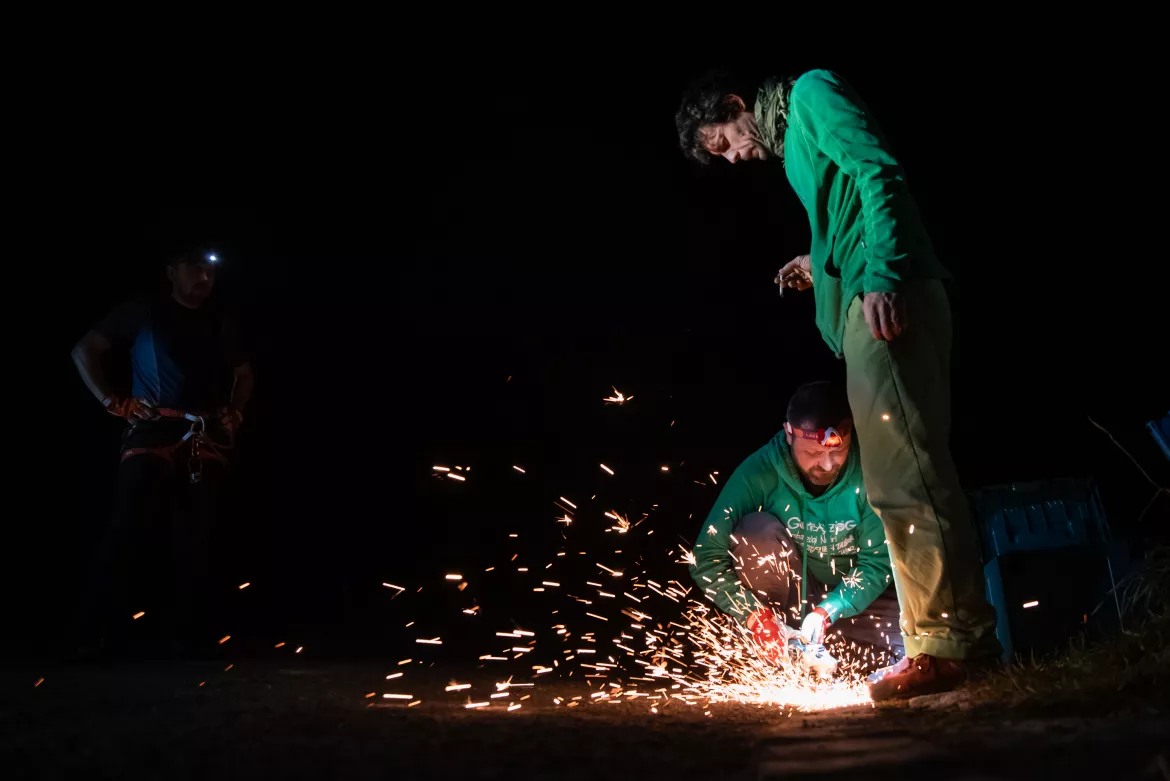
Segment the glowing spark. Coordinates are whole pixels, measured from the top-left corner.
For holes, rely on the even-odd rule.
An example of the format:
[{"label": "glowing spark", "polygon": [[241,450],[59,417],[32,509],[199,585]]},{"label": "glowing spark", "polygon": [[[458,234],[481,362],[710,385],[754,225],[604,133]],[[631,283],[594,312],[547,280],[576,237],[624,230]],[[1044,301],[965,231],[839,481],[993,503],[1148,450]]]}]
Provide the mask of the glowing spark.
[{"label": "glowing spark", "polygon": [[513,469],[523,474],[526,474],[526,472],[523,468],[519,467],[520,466],[513,465]]},{"label": "glowing spark", "polygon": [[508,706],[507,710],[510,711],[518,709],[522,707],[520,703],[513,703]]},{"label": "glowing spark", "polygon": [[863,573],[855,569],[842,579],[842,584],[849,588],[853,588],[857,589],[861,588],[861,584],[863,579]]},{"label": "glowing spark", "polygon": [[519,534],[513,533],[508,534],[509,538],[517,538]]},{"label": "glowing spark", "polygon": [[542,581],[542,585],[546,586],[555,587],[559,587],[561,583],[546,581]]},{"label": "glowing spark", "polygon": [[890,419],[890,415],[888,414],[882,414],[881,419],[884,421],[889,421]]},{"label": "glowing spark", "polygon": [[416,621],[412,621],[403,626],[405,627],[403,628],[408,628],[414,624],[415,622]]},{"label": "glowing spark", "polygon": [[386,680],[391,680],[402,676],[405,674],[402,672],[398,672],[396,673],[390,674],[386,676]]},{"label": "glowing spark", "polygon": [[1026,602],[1021,606],[1026,609],[1035,607],[1039,605],[1038,601],[1034,600],[1035,601]]},{"label": "glowing spark", "polygon": [[476,703],[469,703],[465,705],[465,708],[471,709],[472,708],[476,708],[488,706],[490,705],[490,702],[480,702]]},{"label": "glowing spark", "polygon": [[627,397],[619,391],[615,387],[611,386],[614,392],[614,396],[602,399],[607,403],[618,404],[622,404],[633,399],[633,395]]},{"label": "glowing spark", "polygon": [[218,644],[222,645],[230,639],[230,635],[226,635],[218,641]]},{"label": "glowing spark", "polygon": [[948,613],[944,612],[942,614],[941,612],[941,617],[945,618],[949,618]]},{"label": "glowing spark", "polygon": [[416,639],[416,643],[423,644],[431,644],[438,645],[442,644],[441,639],[438,637],[432,639],[428,639],[420,638]]},{"label": "glowing spark", "polygon": [[614,471],[604,464],[603,463],[599,466],[610,475],[615,475]]},{"label": "glowing spark", "polygon": [[45,679],[41,676],[34,684],[34,688],[38,687],[43,683]]},{"label": "glowing spark", "polygon": [[525,567],[519,567],[518,569],[517,567],[517,572],[527,572],[529,568]]},{"label": "glowing spark", "polygon": [[508,661],[507,657],[500,657],[489,655],[484,655],[477,658],[481,660]]},{"label": "glowing spark", "polygon": [[604,617],[595,614],[589,613],[587,611],[586,615],[603,621],[608,621],[608,619]]},{"label": "glowing spark", "polygon": [[461,581],[463,578],[463,576],[459,574],[446,574],[445,577],[446,580],[455,581]]},{"label": "glowing spark", "polygon": [[390,583],[384,582],[381,584],[385,587],[398,590],[400,592],[405,591],[405,588]]},{"label": "glowing spark", "polygon": [[370,692],[365,695],[366,700],[372,698],[376,696],[376,692]]},{"label": "glowing spark", "polygon": [[718,530],[712,523],[706,532],[710,535],[714,535],[718,534]]},{"label": "glowing spark", "polygon": [[577,507],[574,503],[562,496],[563,497],[559,497],[561,501],[563,501],[567,504],[574,509],[577,509]]},{"label": "glowing spark", "polygon": [[279,648],[287,644],[284,642],[280,642],[275,645],[274,648]]},{"label": "glowing spark", "polygon": [[417,705],[421,703],[421,700],[416,700],[416,701],[409,702],[407,707],[412,707]]},{"label": "glowing spark", "polygon": [[513,647],[511,650],[518,653],[527,653],[532,651],[533,649],[529,647]]},{"label": "glowing spark", "polygon": [[717,484],[717,482],[713,474],[709,474],[709,478],[710,478],[713,484]]},{"label": "glowing spark", "polygon": [[384,699],[401,699],[408,700],[412,699],[413,695],[409,694],[397,694],[385,693],[382,695]]},{"label": "glowing spark", "polygon": [[228,666],[224,668],[225,673],[227,671],[228,671],[234,667],[234,664],[229,664]]},{"label": "glowing spark", "polygon": [[496,568],[494,566],[485,569],[485,573],[488,572],[492,571]]},{"label": "glowing spark", "polygon": [[411,663],[413,660],[408,658],[400,661],[397,663],[399,667],[400,666]]},{"label": "glowing spark", "polygon": [[669,467],[667,466],[661,466],[660,468],[662,472],[669,472]]},{"label": "glowing spark", "polygon": [[131,617],[135,620],[136,620],[144,616],[146,612],[142,611],[141,611],[135,614]]},{"label": "glowing spark", "polygon": [[299,654],[302,652],[303,648],[304,647],[297,647],[294,653]]},{"label": "glowing spark", "polygon": [[913,534],[914,532],[915,527],[912,523],[909,528],[909,534]]},{"label": "glowing spark", "polygon": [[449,478],[454,479],[458,481],[466,481],[466,478],[464,476],[449,472],[446,476]]},{"label": "glowing spark", "polygon": [[468,689],[472,686],[469,682],[464,684],[453,684],[445,687],[445,691],[450,692],[459,690]]},{"label": "glowing spark", "polygon": [[613,570],[599,563],[596,564],[596,565],[610,573],[614,577],[621,577],[623,573],[622,572]]},{"label": "glowing spark", "polygon": [[441,466],[433,466],[433,470],[438,471],[445,472],[449,472],[451,471],[449,467]]},{"label": "glowing spark", "polygon": [[629,519],[614,511],[610,511],[605,513],[606,516],[618,522],[616,525],[610,528],[610,530],[623,534],[628,532],[632,528]]}]

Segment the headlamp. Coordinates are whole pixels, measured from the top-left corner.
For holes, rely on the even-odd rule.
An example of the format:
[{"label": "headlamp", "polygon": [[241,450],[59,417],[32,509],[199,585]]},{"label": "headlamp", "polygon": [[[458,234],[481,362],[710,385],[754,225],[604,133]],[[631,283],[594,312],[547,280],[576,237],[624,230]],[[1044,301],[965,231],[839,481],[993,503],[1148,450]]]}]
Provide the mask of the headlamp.
[{"label": "headlamp", "polygon": [[831,427],[809,431],[788,427],[789,432],[803,439],[811,439],[817,441],[822,447],[833,448],[840,447],[843,443],[843,435],[836,428]]}]

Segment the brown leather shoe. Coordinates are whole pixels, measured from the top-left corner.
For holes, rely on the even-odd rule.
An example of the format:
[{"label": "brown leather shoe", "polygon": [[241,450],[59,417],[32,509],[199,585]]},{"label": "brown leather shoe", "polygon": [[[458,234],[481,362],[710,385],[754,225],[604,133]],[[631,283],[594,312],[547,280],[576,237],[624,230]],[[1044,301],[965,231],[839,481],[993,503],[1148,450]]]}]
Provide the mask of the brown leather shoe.
[{"label": "brown leather shoe", "polygon": [[904,699],[923,695],[951,691],[967,681],[970,672],[968,662],[944,659],[924,654],[912,658],[906,657],[893,666],[878,672],[867,679],[871,698],[874,702],[892,699]]}]

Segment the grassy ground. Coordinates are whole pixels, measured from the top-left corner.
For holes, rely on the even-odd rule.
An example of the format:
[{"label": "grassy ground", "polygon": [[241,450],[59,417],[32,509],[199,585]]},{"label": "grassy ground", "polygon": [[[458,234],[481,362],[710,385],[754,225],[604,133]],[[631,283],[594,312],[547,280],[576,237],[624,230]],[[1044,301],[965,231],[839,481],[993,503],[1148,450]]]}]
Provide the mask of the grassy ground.
[{"label": "grassy ground", "polygon": [[973,700],[990,704],[999,703],[1039,710],[1110,712],[1128,708],[1153,709],[1165,713],[1170,703],[1170,599],[1170,547],[1151,550],[1140,570],[1117,587],[1117,595],[1124,617],[1124,629],[1120,635],[1089,643],[1082,637],[1074,638],[1065,651],[1045,658],[1018,663],[969,688]]}]

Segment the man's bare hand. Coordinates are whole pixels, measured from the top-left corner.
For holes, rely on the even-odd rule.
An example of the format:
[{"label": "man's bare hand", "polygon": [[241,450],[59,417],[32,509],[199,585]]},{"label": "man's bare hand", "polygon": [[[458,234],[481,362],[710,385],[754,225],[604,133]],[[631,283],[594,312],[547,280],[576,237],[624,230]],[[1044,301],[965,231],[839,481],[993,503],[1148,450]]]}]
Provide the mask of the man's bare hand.
[{"label": "man's bare hand", "polygon": [[109,398],[106,407],[107,411],[116,416],[124,419],[132,425],[138,421],[151,420],[157,415],[151,403],[141,398],[130,397],[128,398]]},{"label": "man's bare hand", "polygon": [[782,288],[794,288],[801,291],[811,288],[813,284],[811,273],[811,259],[809,255],[802,255],[795,258],[784,266],[780,270],[773,282]]},{"label": "man's bare hand", "polygon": [[228,406],[220,407],[219,413],[221,426],[229,433],[234,433],[235,429],[243,423],[243,415],[241,411]]},{"label": "man's bare hand", "polygon": [[863,305],[863,314],[874,338],[880,340],[891,341],[903,332],[907,326],[907,318],[904,299],[901,294],[890,292],[874,292],[864,294]]}]

